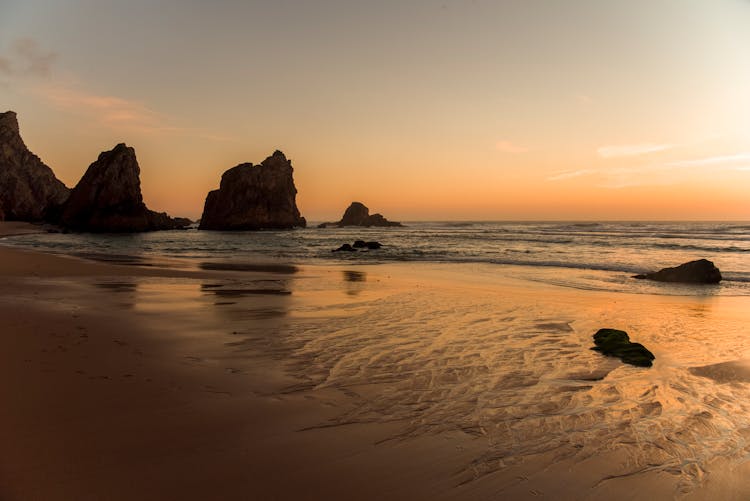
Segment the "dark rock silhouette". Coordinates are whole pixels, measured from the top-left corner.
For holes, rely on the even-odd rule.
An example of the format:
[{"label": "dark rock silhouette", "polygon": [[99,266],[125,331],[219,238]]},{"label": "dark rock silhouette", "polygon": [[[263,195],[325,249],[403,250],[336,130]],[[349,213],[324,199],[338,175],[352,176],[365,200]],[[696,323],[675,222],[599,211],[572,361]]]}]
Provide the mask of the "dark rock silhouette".
[{"label": "dark rock silhouette", "polygon": [[277,150],[259,165],[248,163],[238,165],[224,172],[221,179],[220,188],[208,193],[200,222],[199,229],[210,230],[239,230],[284,229],[306,226],[305,218],[302,218],[296,205],[296,190],[293,179],[293,169],[291,163],[282,152]]},{"label": "dark rock silhouette", "polygon": [[64,228],[76,231],[101,232],[138,232],[173,229],[178,228],[182,225],[164,213],[159,213],[149,210],[143,202],[140,186],[140,169],[133,148],[121,143],[110,151],[102,152],[96,161],[89,166],[85,174],[72,191],[70,197],[64,205],[60,217],[60,223]]},{"label": "dark rock silhouette", "polygon": [[340,247],[336,249],[332,250],[332,252],[347,251],[351,252],[355,252],[359,249],[363,249],[374,250],[380,249],[383,245],[378,242],[372,241],[367,242],[363,240],[356,240],[353,245],[348,244],[344,244]]},{"label": "dark rock silhouette", "polygon": [[671,268],[665,268],[657,272],[643,274],[634,276],[633,278],[640,279],[646,279],[664,282],[699,283],[706,284],[714,284],[719,283],[722,279],[720,271],[712,262],[705,259],[693,261]]},{"label": "dark rock silhouette", "polygon": [[340,227],[347,226],[358,226],[369,227],[373,226],[382,227],[397,227],[404,226],[398,222],[388,221],[385,217],[378,213],[370,215],[369,210],[365,205],[359,202],[352,202],[345,212],[341,220],[335,223],[322,223],[317,227],[324,228],[328,226],[336,226]]},{"label": "dark rock silhouette", "polygon": [[376,250],[381,248],[383,246],[379,242],[373,241],[356,240],[353,245],[354,248],[365,248],[371,250]]},{"label": "dark rock silhouette", "polygon": [[595,346],[592,350],[598,351],[607,356],[611,356],[618,357],[625,363],[641,367],[652,367],[652,362],[655,358],[653,354],[641,344],[631,342],[628,335],[625,331],[613,329],[605,328],[599,330],[593,335]]},{"label": "dark rock silhouette", "polygon": [[357,249],[353,248],[352,245],[348,244],[343,244],[343,245],[336,249],[332,250],[332,252],[338,252],[342,251],[351,252],[357,252]]},{"label": "dark rock silhouette", "polygon": [[30,221],[50,220],[69,196],[70,190],[56,178],[52,170],[27,148],[21,137],[16,112],[8,111],[0,114],[0,219]]}]

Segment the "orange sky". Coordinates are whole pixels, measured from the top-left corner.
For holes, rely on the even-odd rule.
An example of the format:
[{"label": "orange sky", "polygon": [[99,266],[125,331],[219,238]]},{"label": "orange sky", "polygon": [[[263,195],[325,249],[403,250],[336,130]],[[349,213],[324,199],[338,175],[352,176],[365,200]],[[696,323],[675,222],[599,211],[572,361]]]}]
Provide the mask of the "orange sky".
[{"label": "orange sky", "polygon": [[658,2],[542,1],[346,2],[342,0],[205,3],[167,0],[153,8],[153,2],[73,1],[67,3],[11,0],[0,8],[0,104],[18,112],[24,141],[71,187],[100,152],[123,141],[136,148],[141,167],[144,198],[152,209],[199,218],[206,193],[218,186],[221,172],[241,162],[259,162],[279,148],[293,161],[300,210],[311,221],[337,219],[351,200],[358,200],[394,219],[750,219],[750,29],[750,2],[739,0],[707,2]]}]

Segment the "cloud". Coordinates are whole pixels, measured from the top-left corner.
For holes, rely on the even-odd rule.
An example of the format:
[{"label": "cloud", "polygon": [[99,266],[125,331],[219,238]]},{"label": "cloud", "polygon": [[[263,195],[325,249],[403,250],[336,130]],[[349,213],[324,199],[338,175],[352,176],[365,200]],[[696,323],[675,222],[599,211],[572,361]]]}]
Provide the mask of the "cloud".
[{"label": "cloud", "polygon": [[51,69],[58,57],[56,52],[42,50],[34,39],[28,38],[22,38],[16,40],[13,46],[14,52],[18,56],[18,60],[21,64],[22,71],[26,74],[36,76],[47,76],[51,73]]},{"label": "cloud", "polygon": [[713,165],[729,164],[737,162],[745,162],[750,160],[750,152],[736,153],[738,154],[716,156],[671,162],[666,165],[677,167],[708,166]]},{"label": "cloud", "polygon": [[582,169],[580,170],[564,172],[548,177],[546,181],[558,181],[597,173],[599,171],[592,169]]},{"label": "cloud", "polygon": [[668,150],[675,146],[671,144],[656,144],[646,143],[644,144],[618,145],[611,145],[603,146],[597,149],[597,152],[601,157],[606,158],[641,155]]},{"label": "cloud", "polygon": [[34,39],[30,38],[20,38],[15,40],[8,51],[4,55],[0,55],[0,73],[7,75],[39,77],[46,77],[50,76],[53,67],[58,58],[57,53],[42,49]]},{"label": "cloud", "polygon": [[511,153],[515,154],[529,152],[528,148],[515,144],[513,142],[506,140],[500,140],[495,143],[495,148],[499,151],[505,153]]},{"label": "cloud", "polygon": [[36,87],[35,94],[59,109],[91,116],[94,121],[107,126],[119,128],[135,129],[145,132],[150,132],[178,130],[178,128],[168,126],[166,117],[150,109],[142,103],[113,96],[100,95],[86,92],[67,86],[57,84],[40,86]]},{"label": "cloud", "polygon": [[106,127],[120,131],[153,134],[177,134],[217,142],[235,142],[239,140],[235,137],[219,135],[205,129],[174,126],[174,120],[168,116],[151,109],[143,103],[114,96],[102,95],[84,91],[70,84],[48,84],[36,87],[33,91],[35,95],[58,109],[87,118],[93,124],[100,127]]}]

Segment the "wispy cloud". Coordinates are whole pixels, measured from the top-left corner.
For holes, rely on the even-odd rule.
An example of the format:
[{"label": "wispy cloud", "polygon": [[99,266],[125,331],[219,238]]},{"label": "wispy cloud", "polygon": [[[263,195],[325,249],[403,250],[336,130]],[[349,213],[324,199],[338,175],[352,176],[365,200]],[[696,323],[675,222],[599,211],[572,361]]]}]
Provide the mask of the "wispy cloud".
[{"label": "wispy cloud", "polygon": [[180,135],[217,142],[234,142],[239,140],[235,137],[218,134],[206,129],[190,127],[182,127],[175,125],[175,120],[164,114],[153,110],[143,103],[119,97],[93,93],[83,90],[72,84],[48,84],[35,87],[33,91],[36,96],[58,109],[77,115],[85,117],[98,127],[105,127],[128,133],[167,134]]},{"label": "wispy cloud", "polygon": [[642,144],[618,145],[609,145],[600,147],[596,150],[600,157],[606,158],[643,155],[672,149],[675,146],[671,144],[661,144],[646,143]]},{"label": "wispy cloud", "polygon": [[46,50],[40,47],[36,40],[29,38],[19,38],[12,43],[9,49],[4,55],[0,55],[0,72],[8,76],[12,75],[21,76],[48,77],[51,73],[53,67],[58,58],[58,54],[52,51]]},{"label": "wispy cloud", "polygon": [[677,167],[707,166],[714,165],[730,164],[738,162],[743,162],[750,161],[750,152],[737,153],[737,154],[706,157],[695,159],[677,161],[668,163],[667,165]]},{"label": "wispy cloud", "polygon": [[166,117],[150,109],[145,105],[137,101],[129,100],[114,96],[100,95],[83,91],[70,86],[57,84],[37,86],[34,93],[57,108],[83,115],[90,115],[97,123],[118,128],[136,129],[145,132],[171,131],[180,129],[169,125]]},{"label": "wispy cloud", "polygon": [[547,178],[547,181],[559,181],[563,180],[597,173],[598,171],[594,169],[581,169],[579,170],[562,172]]},{"label": "wispy cloud", "polygon": [[510,153],[515,154],[528,152],[530,150],[523,146],[519,145],[507,140],[500,140],[495,143],[495,148],[499,151],[505,153]]}]

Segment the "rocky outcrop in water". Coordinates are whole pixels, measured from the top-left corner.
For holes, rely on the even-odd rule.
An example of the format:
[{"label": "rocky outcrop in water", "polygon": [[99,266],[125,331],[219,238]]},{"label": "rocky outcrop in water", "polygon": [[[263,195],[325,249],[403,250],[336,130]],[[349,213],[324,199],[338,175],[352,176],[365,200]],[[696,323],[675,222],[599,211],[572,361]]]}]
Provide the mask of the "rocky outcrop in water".
[{"label": "rocky outcrop in water", "polygon": [[72,191],[62,210],[59,223],[65,228],[76,231],[99,232],[138,232],[173,229],[178,228],[182,225],[164,213],[159,213],[149,210],[143,202],[140,185],[140,170],[133,147],[120,143],[113,150],[102,152],[96,161],[89,166],[85,174]]},{"label": "rocky outcrop in water", "polygon": [[381,248],[382,244],[376,241],[372,241],[356,240],[352,245],[348,244],[344,244],[336,249],[332,250],[332,252],[338,252],[342,251],[355,252],[359,249],[366,250],[376,250]]},{"label": "rocky outcrop in water", "polygon": [[296,204],[297,191],[293,179],[293,169],[291,163],[282,152],[277,150],[259,165],[248,163],[238,165],[226,171],[222,176],[219,189],[208,193],[200,222],[199,229],[210,230],[231,230],[287,229],[306,226],[306,219],[301,216]]},{"label": "rocky outcrop in water", "polygon": [[324,228],[328,226],[335,226],[342,227],[346,226],[379,227],[397,227],[404,226],[398,222],[388,221],[385,217],[378,213],[370,215],[369,210],[365,205],[359,202],[352,202],[345,212],[342,218],[339,222],[331,223],[322,223],[317,227]]},{"label": "rocky outcrop in water", "polygon": [[676,267],[665,268],[657,272],[643,274],[634,276],[633,278],[640,279],[645,279],[664,282],[697,283],[700,284],[714,284],[719,283],[722,279],[720,271],[712,262],[705,259],[695,260]]},{"label": "rocky outcrop in water", "polygon": [[641,344],[630,342],[628,334],[624,331],[615,329],[603,328],[593,335],[595,346],[591,349],[608,356],[618,357],[625,363],[641,367],[652,367],[652,362],[655,358],[653,354]]},{"label": "rocky outcrop in water", "polygon": [[16,112],[8,111],[0,114],[0,219],[28,221],[49,220],[59,207],[68,198],[70,190],[56,178],[52,170],[27,148],[21,137]]}]

